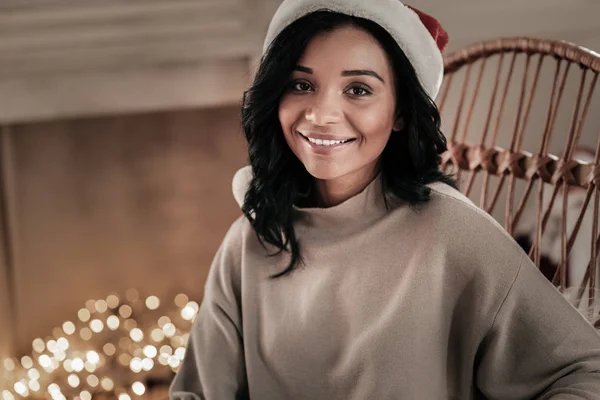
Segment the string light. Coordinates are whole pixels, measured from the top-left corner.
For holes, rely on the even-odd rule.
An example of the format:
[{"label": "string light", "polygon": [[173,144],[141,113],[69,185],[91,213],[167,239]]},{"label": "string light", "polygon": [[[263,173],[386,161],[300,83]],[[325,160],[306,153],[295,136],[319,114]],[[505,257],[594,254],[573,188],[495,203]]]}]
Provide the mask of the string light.
[{"label": "string light", "polygon": [[121,400],[128,400],[145,395],[148,391],[147,379],[163,379],[167,385],[183,359],[191,325],[198,311],[198,303],[191,301],[186,294],[179,294],[171,301],[163,302],[156,296],[142,297],[137,289],[128,289],[123,297],[113,293],[102,299],[90,299],[76,313],[76,318],[65,322],[54,328],[51,335],[34,339],[31,344],[31,352],[18,359],[8,358],[0,360],[0,377],[9,378],[0,381],[0,400],[16,400],[31,396],[38,398],[91,400],[97,395],[104,395]]}]

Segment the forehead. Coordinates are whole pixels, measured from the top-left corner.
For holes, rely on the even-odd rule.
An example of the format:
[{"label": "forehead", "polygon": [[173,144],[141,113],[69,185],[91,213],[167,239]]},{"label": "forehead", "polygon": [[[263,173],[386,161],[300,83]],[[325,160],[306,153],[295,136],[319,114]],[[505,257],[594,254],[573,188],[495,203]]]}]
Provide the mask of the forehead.
[{"label": "forehead", "polygon": [[339,72],[339,70],[364,68],[375,69],[379,72],[390,76],[390,66],[387,54],[379,42],[369,33],[362,29],[352,26],[340,26],[331,31],[323,32],[315,36],[309,43],[300,59],[299,64],[317,70],[321,66],[323,70]]}]

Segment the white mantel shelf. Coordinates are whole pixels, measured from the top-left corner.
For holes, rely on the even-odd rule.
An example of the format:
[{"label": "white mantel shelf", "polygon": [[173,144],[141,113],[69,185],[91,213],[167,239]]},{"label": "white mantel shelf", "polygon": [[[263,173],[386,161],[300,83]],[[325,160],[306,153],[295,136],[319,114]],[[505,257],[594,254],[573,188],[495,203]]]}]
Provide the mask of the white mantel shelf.
[{"label": "white mantel shelf", "polygon": [[260,49],[261,19],[256,17],[262,10],[259,2],[247,0],[110,0],[96,1],[44,0],[14,1],[0,0],[0,123],[8,123],[85,115],[112,114],[190,107],[206,107],[239,103],[243,91],[250,81],[252,66]]}]

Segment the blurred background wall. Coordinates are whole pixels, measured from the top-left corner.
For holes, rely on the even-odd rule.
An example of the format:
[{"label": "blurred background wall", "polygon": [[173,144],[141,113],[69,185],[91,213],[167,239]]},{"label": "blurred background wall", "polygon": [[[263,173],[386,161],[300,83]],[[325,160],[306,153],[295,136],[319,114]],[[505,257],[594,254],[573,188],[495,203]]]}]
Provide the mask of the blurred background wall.
[{"label": "blurred background wall", "polygon": [[[274,0],[140,0],[136,1],[0,0],[0,345],[0,357],[25,353],[31,348],[31,339],[48,335],[52,328],[73,317],[86,301],[135,287],[145,294],[166,298],[182,292],[199,301],[212,257],[230,223],[241,213],[229,190],[234,171],[246,163],[245,142],[240,130],[239,109],[241,96],[250,81],[268,23],[280,1]],[[593,0],[450,0],[414,0],[411,4],[436,16],[451,34],[449,53],[477,41],[505,36],[528,36],[566,40],[594,49],[600,49],[600,2]],[[585,140],[595,146],[599,123],[597,112],[591,128]],[[531,127],[534,132],[546,120],[542,109]]]}]

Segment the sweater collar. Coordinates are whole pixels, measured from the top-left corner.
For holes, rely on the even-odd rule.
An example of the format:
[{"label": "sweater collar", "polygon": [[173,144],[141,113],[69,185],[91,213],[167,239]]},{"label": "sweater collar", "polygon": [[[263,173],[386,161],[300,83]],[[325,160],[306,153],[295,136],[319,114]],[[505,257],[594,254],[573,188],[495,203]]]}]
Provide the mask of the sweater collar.
[{"label": "sweater collar", "polygon": [[[378,174],[362,191],[339,204],[331,207],[322,208],[312,207],[294,207],[295,212],[297,213],[299,225],[306,227],[321,228],[333,228],[345,231],[362,226],[368,225],[380,218],[387,212],[386,199],[384,195],[381,174]],[[391,199],[388,195],[387,200],[389,206]]]},{"label": "sweater collar", "polygon": [[[365,227],[385,215],[389,207],[398,202],[392,195],[384,195],[381,172],[359,193],[335,206],[325,208],[309,207],[300,207],[294,206],[294,210],[298,218],[297,228],[329,228],[346,233],[357,228]],[[232,187],[234,196],[239,205],[243,204],[244,197],[252,177],[252,171],[250,165],[238,170],[234,177]]]}]

